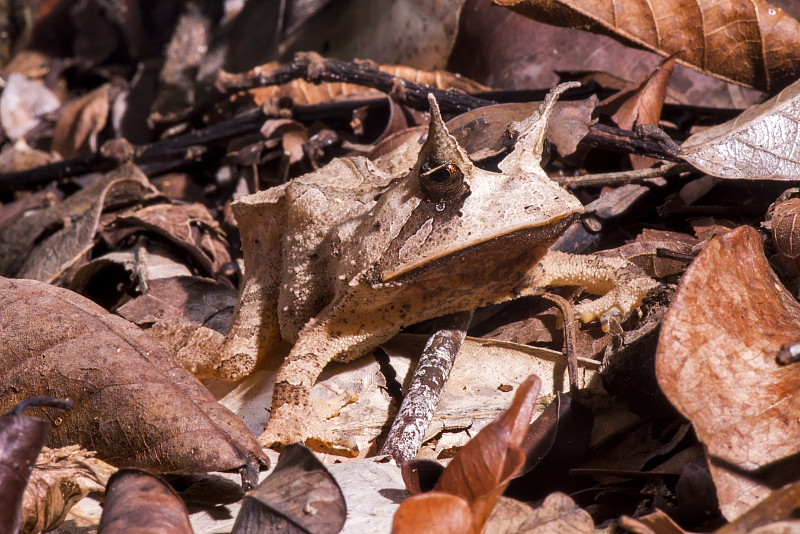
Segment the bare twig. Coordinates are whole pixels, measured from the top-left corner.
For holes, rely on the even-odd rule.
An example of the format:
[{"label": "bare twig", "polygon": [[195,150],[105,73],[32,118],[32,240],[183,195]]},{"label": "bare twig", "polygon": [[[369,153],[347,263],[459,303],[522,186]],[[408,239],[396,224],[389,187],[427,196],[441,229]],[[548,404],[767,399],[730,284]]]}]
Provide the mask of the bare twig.
[{"label": "bare twig", "polygon": [[423,438],[448,378],[457,354],[466,335],[466,331],[472,318],[473,310],[441,317],[437,322],[436,330],[426,344],[415,372],[410,386],[382,448],[380,453],[391,455],[397,463],[401,464],[415,457],[422,443]]}]

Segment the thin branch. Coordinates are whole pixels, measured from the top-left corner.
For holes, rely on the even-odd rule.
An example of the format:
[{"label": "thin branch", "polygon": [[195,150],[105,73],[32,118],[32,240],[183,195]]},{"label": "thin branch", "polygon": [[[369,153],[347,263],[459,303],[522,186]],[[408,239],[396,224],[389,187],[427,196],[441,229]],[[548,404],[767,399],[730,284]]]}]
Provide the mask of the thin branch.
[{"label": "thin branch", "polygon": [[391,455],[399,465],[415,457],[422,444],[422,440],[431,420],[448,378],[456,357],[466,335],[466,331],[472,318],[473,310],[443,316],[437,321],[436,330],[427,342],[413,376],[412,381],[380,453]]}]

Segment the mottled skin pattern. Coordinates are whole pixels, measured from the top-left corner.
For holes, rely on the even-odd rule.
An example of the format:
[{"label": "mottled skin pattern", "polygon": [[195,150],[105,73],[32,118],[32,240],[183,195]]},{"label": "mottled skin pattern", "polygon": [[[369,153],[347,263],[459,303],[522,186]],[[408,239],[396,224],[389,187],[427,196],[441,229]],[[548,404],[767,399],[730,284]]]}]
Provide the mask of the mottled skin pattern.
[{"label": "mottled skin pattern", "polygon": [[[432,96],[430,131],[415,160],[405,164],[390,155],[373,163],[363,158],[336,159],[324,168],[283,185],[239,200],[233,208],[241,229],[245,264],[245,280],[217,368],[220,378],[236,380],[250,373],[258,362],[274,353],[282,339],[295,344],[277,372],[270,422],[259,440],[264,445],[302,441],[327,449],[352,446],[324,420],[329,414],[311,404],[309,392],[324,367],[331,361],[348,361],[361,357],[396,334],[403,327],[429,318],[528,295],[547,285],[584,285],[606,296],[577,310],[585,322],[603,314],[624,314],[636,307],[655,282],[624,261],[547,253],[547,248],[571,223],[583,208],[577,200],[549,179],[540,167],[544,136],[553,103],[568,84],[553,89],[537,114],[512,126],[520,133],[516,145],[495,173],[476,168],[448,132]],[[397,177],[383,169],[412,168]]]}]

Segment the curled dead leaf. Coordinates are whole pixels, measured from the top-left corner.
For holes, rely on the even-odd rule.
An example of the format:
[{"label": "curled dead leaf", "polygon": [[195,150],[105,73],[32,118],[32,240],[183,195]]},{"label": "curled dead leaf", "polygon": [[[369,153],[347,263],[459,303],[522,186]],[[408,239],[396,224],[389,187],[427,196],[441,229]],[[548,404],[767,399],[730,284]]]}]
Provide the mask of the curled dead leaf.
[{"label": "curled dead leaf", "polygon": [[711,241],[687,270],[662,325],[656,359],[656,368],[659,385],[674,406],[692,422],[699,440],[705,445],[722,512],[729,519],[734,519],[768,496],[773,488],[800,476],[795,458],[800,445],[800,365],[781,366],[775,361],[782,344],[800,339],[800,306],[780,283],[764,257],[758,232],[749,227],[740,227]]}]

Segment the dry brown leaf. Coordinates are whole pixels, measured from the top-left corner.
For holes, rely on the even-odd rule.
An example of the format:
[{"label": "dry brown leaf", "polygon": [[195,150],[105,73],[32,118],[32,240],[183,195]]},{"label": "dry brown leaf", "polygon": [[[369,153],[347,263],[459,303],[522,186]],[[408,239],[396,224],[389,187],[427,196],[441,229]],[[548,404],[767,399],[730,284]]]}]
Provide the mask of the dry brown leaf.
[{"label": "dry brown leaf", "polygon": [[104,231],[104,236],[113,246],[131,233],[151,232],[181,247],[182,253],[188,255],[206,276],[212,276],[221,270],[223,265],[231,260],[225,235],[204,205],[196,203],[187,205],[175,204],[159,204],[139,209],[131,213],[120,214],[114,220],[115,229]]},{"label": "dry brown leaf", "polygon": [[532,513],[520,528],[519,533],[539,534],[584,533],[588,534],[594,532],[594,523],[590,515],[584,510],[577,506],[569,496],[563,493],[555,492],[548,496],[539,508],[534,509]]},{"label": "dry brown leaf", "polygon": [[347,508],[342,491],[334,478],[312,451],[299,442],[288,446],[283,450],[275,468],[259,486],[246,496],[231,534],[247,534],[261,532],[291,532],[321,534],[336,534],[343,528],[347,514]]},{"label": "dry brown leaf", "polygon": [[661,388],[676,408],[692,422],[699,440],[705,445],[723,514],[732,521],[769,495],[773,488],[800,476],[797,463],[790,460],[800,449],[800,365],[779,366],[776,356],[783,343],[797,341],[800,336],[800,306],[782,286],[770,268],[762,252],[759,234],[751,227],[740,227],[710,241],[687,270],[662,325],[656,359],[657,376]]},{"label": "dry brown leaf", "polygon": [[430,70],[444,68],[453,45],[458,28],[458,17],[464,0],[355,0],[344,3],[331,3],[320,13],[282,42],[280,48],[281,60],[288,61],[295,52],[311,50],[325,50],[327,56],[347,60],[354,58],[368,59],[383,63],[406,65],[416,68]]},{"label": "dry brown leaf", "polygon": [[[797,510],[800,505],[800,482],[795,482],[776,490],[767,498],[752,509],[734,521],[718,529],[714,534],[747,534],[756,532],[757,530],[763,534],[784,532],[789,533],[798,531]],[[783,522],[794,520],[791,528],[784,530]]]},{"label": "dry brown leaf", "polygon": [[[648,76],[641,82],[635,86],[619,92],[598,104],[598,111],[610,115],[613,122],[623,129],[631,130],[637,125],[645,124],[658,125],[667,92],[667,85],[674,68],[677,56],[673,55],[666,59]],[[656,160],[631,153],[630,158],[634,169],[649,168]]]},{"label": "dry brown leaf", "polygon": [[800,128],[800,81],[797,81],[766,102],[745,111],[734,120],[709,128],[691,136],[680,147],[679,156],[707,174],[723,178],[742,179],[754,179],[795,180],[800,173],[800,153],[797,149],[798,135]]},{"label": "dry brown leaf", "polygon": [[26,396],[48,394],[72,399],[76,407],[66,415],[47,412],[50,418],[58,421],[51,432],[51,444],[58,447],[80,442],[85,448],[97,451],[99,457],[115,466],[137,466],[163,472],[202,472],[250,466],[265,458],[254,437],[237,417],[216,402],[209,392],[193,377],[179,366],[165,349],[137,327],[71,291],[28,280],[0,279],[0,333],[3,340],[0,357],[3,367],[0,380],[0,409],[13,405]]},{"label": "dry brown leaf", "polygon": [[767,91],[777,91],[800,77],[800,49],[790,44],[800,42],[800,23],[780,9],[760,0],[749,0],[745,2],[720,2],[713,0],[699,0],[683,2],[632,0],[619,5],[609,0],[601,2],[590,0],[493,0],[496,4],[505,6],[536,20],[550,24],[587,30],[611,36],[624,42],[631,43],[665,56],[679,53],[678,61],[713,76]]},{"label": "dry brown leaf", "polygon": [[654,512],[636,519],[626,516],[621,517],[619,523],[621,527],[630,532],[637,534],[688,534],[662,511],[658,509]]},{"label": "dry brown leaf", "polygon": [[111,83],[107,83],[63,107],[54,128],[51,150],[58,153],[65,158],[69,158],[89,152],[95,152],[98,147],[97,136],[104,129],[108,117],[112,87]]},{"label": "dry brown leaf", "polygon": [[129,532],[159,532],[175,534],[190,534],[194,532],[189,521],[187,508],[180,496],[168,483],[159,477],[138,469],[123,469],[114,474],[108,481],[103,512],[97,534],[113,534]]},{"label": "dry brown leaf", "polygon": [[95,458],[95,453],[81,449],[77,444],[57,449],[44,448],[38,457],[25,492],[21,525],[21,532],[39,532],[52,530],[63,522],[71,507],[90,492],[102,492],[109,478],[117,469]]},{"label": "dry brown leaf", "polygon": [[140,170],[132,165],[125,165],[103,176],[84,189],[70,196],[62,202],[48,209],[29,214],[0,229],[0,274],[46,281],[51,281],[63,274],[65,269],[81,259],[83,255],[93,244],[101,213],[106,203],[129,202],[157,194]]}]

